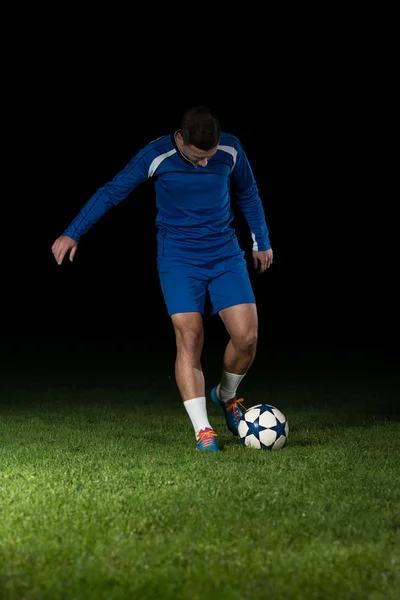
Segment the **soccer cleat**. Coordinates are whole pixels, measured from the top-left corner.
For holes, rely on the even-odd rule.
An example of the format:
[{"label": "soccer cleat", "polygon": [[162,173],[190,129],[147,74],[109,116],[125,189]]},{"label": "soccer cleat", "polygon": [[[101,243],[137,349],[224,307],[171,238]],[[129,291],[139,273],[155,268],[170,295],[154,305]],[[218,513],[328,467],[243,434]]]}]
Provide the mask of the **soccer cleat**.
[{"label": "soccer cleat", "polygon": [[218,436],[213,429],[209,428],[204,429],[200,430],[196,437],[197,439],[197,444],[196,449],[201,451],[205,451],[218,452],[219,448],[215,438]]},{"label": "soccer cleat", "polygon": [[223,411],[225,415],[226,422],[228,429],[234,434],[232,435],[238,436],[238,426],[243,414],[240,405],[245,411],[245,408],[242,403],[243,399],[237,400],[234,398],[226,403],[219,400],[217,394],[216,387],[211,390],[211,397],[212,401],[220,407]]}]

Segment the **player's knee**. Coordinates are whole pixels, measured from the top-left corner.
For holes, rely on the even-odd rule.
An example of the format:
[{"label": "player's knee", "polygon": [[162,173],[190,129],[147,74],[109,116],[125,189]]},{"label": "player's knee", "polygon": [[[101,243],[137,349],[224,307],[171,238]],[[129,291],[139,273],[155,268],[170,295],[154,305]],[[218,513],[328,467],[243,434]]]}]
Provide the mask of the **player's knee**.
[{"label": "player's knee", "polygon": [[251,332],[245,337],[245,342],[248,354],[255,354],[257,346],[258,339],[257,332],[253,332],[252,334]]},{"label": "player's knee", "polygon": [[202,332],[195,329],[191,330],[188,330],[177,332],[176,336],[177,346],[178,350],[184,351],[184,352],[192,355],[196,355],[201,351],[203,342],[203,336]]},{"label": "player's knee", "polygon": [[238,338],[232,340],[237,348],[241,353],[250,355],[255,354],[257,346],[258,339],[257,330],[249,330],[251,331],[246,331],[241,334]]}]

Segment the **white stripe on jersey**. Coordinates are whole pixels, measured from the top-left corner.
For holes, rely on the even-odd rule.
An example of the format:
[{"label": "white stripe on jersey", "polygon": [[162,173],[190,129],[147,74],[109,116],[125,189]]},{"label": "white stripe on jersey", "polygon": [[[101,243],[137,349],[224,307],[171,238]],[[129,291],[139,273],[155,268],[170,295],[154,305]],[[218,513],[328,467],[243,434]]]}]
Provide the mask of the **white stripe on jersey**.
[{"label": "white stripe on jersey", "polygon": [[237,150],[234,147],[230,146],[223,145],[219,145],[218,148],[218,149],[226,152],[232,155],[233,159],[233,167],[232,167],[233,169],[236,163],[237,154]]},{"label": "white stripe on jersey", "polygon": [[176,149],[173,149],[161,155],[154,159],[150,165],[148,172],[148,178],[152,177],[154,174],[156,170],[163,160],[164,160],[175,153],[176,153]]}]

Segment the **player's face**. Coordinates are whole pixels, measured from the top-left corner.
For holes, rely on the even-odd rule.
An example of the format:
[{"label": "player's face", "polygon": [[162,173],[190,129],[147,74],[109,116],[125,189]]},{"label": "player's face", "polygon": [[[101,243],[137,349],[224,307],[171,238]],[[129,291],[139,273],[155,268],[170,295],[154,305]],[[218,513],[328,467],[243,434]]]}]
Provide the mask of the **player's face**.
[{"label": "player's face", "polygon": [[177,135],[180,149],[183,154],[196,166],[206,167],[210,158],[217,152],[217,147],[210,150],[206,151],[199,149],[192,145],[183,143],[183,137],[179,134]]},{"label": "player's face", "polygon": [[182,151],[189,160],[197,166],[206,167],[210,158],[217,152],[217,148],[214,148],[208,151],[201,150],[192,145],[187,145],[183,144]]}]

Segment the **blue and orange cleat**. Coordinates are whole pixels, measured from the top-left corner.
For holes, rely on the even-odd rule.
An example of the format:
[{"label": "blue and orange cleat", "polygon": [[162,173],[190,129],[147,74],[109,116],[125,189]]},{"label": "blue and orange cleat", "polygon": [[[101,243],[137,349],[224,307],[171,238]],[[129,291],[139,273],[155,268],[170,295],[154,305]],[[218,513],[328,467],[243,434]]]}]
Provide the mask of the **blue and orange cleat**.
[{"label": "blue and orange cleat", "polygon": [[196,437],[197,439],[197,443],[196,450],[204,451],[219,452],[220,450],[216,441],[217,435],[213,429],[209,428],[204,429],[200,430]]},{"label": "blue and orange cleat", "polygon": [[243,399],[237,400],[234,398],[230,400],[226,403],[219,400],[217,394],[217,386],[211,390],[211,398],[214,403],[222,409],[225,415],[226,423],[228,428],[232,433],[233,435],[238,436],[238,426],[243,414],[241,407],[246,410],[242,403]]}]

